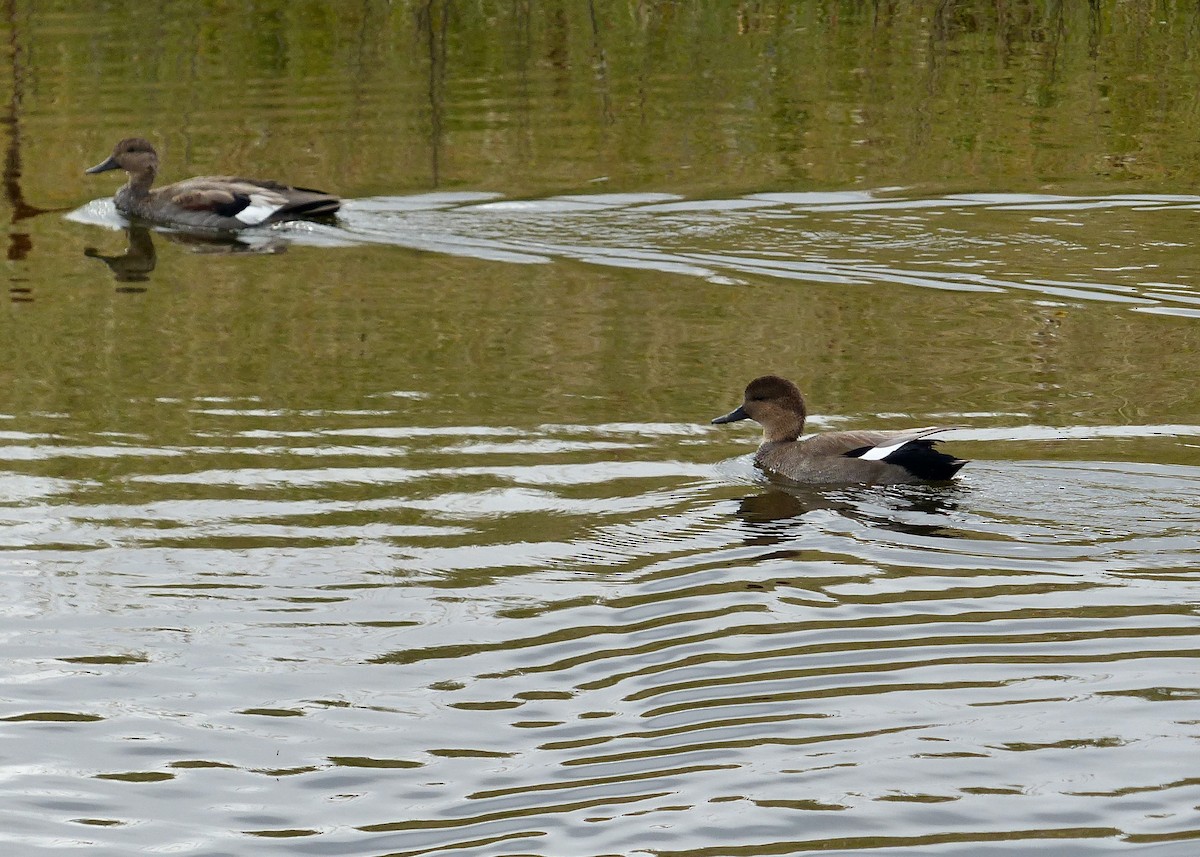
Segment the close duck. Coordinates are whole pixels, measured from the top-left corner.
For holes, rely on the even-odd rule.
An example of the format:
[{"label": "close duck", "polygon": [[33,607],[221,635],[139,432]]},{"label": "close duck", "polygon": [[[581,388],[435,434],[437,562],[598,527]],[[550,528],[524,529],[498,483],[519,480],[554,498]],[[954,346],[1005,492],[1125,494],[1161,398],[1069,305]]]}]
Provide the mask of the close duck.
[{"label": "close duck", "polygon": [[746,388],[742,405],[725,415],[711,420],[716,425],[750,418],[763,426],[763,442],[755,453],[754,463],[763,470],[797,483],[846,484],[894,484],[947,481],[967,462],[933,448],[938,441],[928,437],[953,427],[927,427],[908,430],[879,431],[873,430],[827,432],[801,437],[807,415],[804,398],[795,384],[779,376],[768,375],[754,379]]}]

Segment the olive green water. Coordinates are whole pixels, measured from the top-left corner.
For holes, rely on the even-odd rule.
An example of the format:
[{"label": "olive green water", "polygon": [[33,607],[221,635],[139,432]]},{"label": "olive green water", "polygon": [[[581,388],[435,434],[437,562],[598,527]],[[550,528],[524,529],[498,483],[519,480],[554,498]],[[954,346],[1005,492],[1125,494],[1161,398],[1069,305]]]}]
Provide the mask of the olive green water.
[{"label": "olive green water", "polygon": [[[6,294],[0,324],[0,850],[17,855],[770,855],[1196,854],[1200,516],[1200,294],[1194,237],[1200,217],[1200,9],[1176,3],[645,3],[315,2],[13,3],[4,7]],[[953,487],[783,490],[752,470],[753,425],[711,426],[766,371],[792,376],[808,392],[816,428],[957,424],[945,447],[973,461]],[[225,243],[126,227],[109,200],[118,179],[81,173],[133,132],[159,146],[164,179],[241,172],[339,191],[348,201],[337,223],[280,226]]]}]

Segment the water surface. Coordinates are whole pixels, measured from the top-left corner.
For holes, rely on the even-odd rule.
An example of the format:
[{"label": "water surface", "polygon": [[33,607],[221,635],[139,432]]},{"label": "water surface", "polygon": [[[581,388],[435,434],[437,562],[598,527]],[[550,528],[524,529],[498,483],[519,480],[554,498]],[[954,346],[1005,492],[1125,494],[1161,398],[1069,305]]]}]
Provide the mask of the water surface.
[{"label": "water surface", "polygon": [[[66,3],[8,6],[7,302],[0,319],[0,844],[21,855],[636,855],[1193,855],[1200,832],[1196,773],[1200,420],[1195,233],[1195,10],[1157,4],[655,4],[275,3],[176,3],[145,16]],[[952,486],[796,489],[773,484],[752,468],[753,425],[711,426],[764,371],[792,376],[809,394],[814,429],[955,424],[945,447],[972,460]],[[121,136],[136,131],[161,147],[165,177],[243,171],[336,189],[348,199],[339,221],[250,231],[234,242],[128,226],[108,201],[116,181],[79,175]]]}]

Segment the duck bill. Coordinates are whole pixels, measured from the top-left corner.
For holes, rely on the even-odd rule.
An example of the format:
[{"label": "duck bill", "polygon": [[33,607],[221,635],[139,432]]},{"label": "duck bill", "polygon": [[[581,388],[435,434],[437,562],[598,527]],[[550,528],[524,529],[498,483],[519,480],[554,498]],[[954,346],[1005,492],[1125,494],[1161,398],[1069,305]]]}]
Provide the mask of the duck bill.
[{"label": "duck bill", "polygon": [[723,424],[747,419],[751,418],[741,405],[727,414],[716,418],[711,421],[712,424]]},{"label": "duck bill", "polygon": [[114,156],[110,156],[109,158],[99,164],[85,170],[85,174],[94,174],[120,168]]}]

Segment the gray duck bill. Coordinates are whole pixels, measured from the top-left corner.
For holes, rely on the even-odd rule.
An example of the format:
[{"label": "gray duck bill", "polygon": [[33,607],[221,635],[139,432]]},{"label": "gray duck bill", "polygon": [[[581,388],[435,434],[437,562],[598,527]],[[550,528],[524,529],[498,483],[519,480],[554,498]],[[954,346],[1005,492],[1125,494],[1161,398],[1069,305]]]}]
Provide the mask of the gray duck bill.
[{"label": "gray duck bill", "polygon": [[742,406],[739,406],[728,414],[716,418],[711,421],[712,424],[723,424],[742,420],[750,418]]},{"label": "gray duck bill", "polygon": [[85,174],[94,174],[120,168],[114,156],[111,156],[103,162],[85,170]]}]

